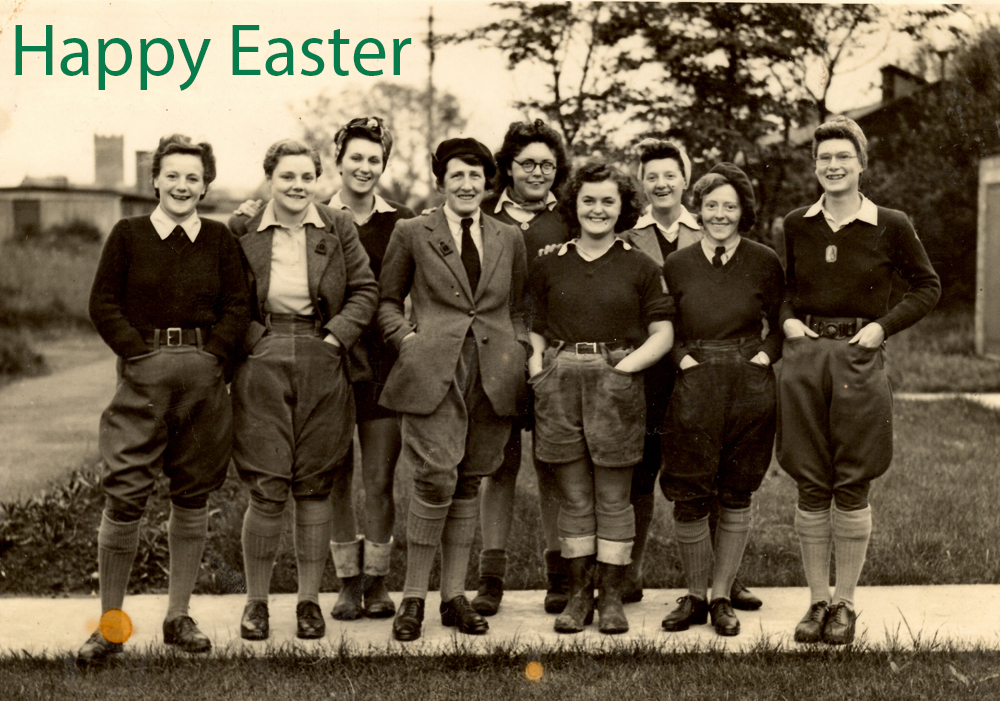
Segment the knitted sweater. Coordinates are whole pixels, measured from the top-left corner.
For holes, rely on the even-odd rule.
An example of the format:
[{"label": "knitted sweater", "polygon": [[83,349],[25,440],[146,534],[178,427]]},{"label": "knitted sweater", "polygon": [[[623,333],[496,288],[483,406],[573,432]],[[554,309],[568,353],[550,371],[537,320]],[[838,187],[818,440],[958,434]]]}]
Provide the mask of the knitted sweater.
[{"label": "knitted sweater", "polygon": [[520,222],[510,216],[505,209],[495,212],[497,204],[502,193],[498,190],[485,198],[481,205],[482,212],[503,223],[513,225],[521,231],[524,238],[529,265],[537,257],[540,250],[551,244],[561,244],[570,239],[570,231],[557,206],[554,210],[545,209],[527,223],[527,228]]},{"label": "knitted sweater", "polygon": [[229,359],[246,332],[249,322],[249,297],[238,245],[224,225],[204,218],[196,240],[176,254],[168,242],[160,239],[148,216],[120,220],[113,229],[104,246],[91,292],[89,308],[91,318],[100,335],[117,355],[127,358],[152,351],[144,338],[157,328],[179,327],[185,329],[201,328],[208,331],[204,350],[225,360]]},{"label": "knitted sweater", "polygon": [[[908,217],[900,211],[878,206],[877,226],[856,220],[834,234],[822,216],[805,217],[806,207],[792,211],[784,220],[786,255],[786,296],[781,313],[781,323],[794,316],[813,315],[835,317],[860,317],[876,321],[882,326],[887,337],[913,325],[933,308],[941,294],[940,282]],[[910,285],[900,302],[890,310],[888,305],[894,271]],[[836,259],[828,263],[828,246],[836,246]]]},{"label": "knitted sweater", "polygon": [[778,321],[780,308],[784,297],[784,277],[778,257],[770,248],[744,238],[740,240],[730,260],[721,268],[715,269],[707,258],[700,244],[686,247],[670,255],[664,265],[665,280],[674,305],[676,343],[671,355],[678,364],[686,353],[683,343],[695,340],[729,340],[755,336],[760,338],[763,330],[763,320],[767,320],[768,332],[761,348],[774,364],[780,357],[782,337]]}]

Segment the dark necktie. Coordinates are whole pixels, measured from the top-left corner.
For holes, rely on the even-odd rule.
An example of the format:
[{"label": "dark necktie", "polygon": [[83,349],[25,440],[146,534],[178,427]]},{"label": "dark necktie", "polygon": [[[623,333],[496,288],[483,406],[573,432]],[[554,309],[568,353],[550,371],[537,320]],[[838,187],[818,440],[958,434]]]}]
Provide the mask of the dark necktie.
[{"label": "dark necktie", "polygon": [[179,253],[183,252],[190,243],[190,240],[184,230],[179,224],[173,230],[167,240],[174,251],[179,254]]},{"label": "dark necktie", "polygon": [[472,238],[471,231],[471,226],[474,221],[470,218],[463,218],[461,221],[462,235],[462,253],[461,258],[466,271],[472,293],[475,294],[481,273],[481,264],[478,250]]},{"label": "dark necktie", "polygon": [[723,246],[717,246],[715,249],[715,254],[711,261],[713,266],[716,268],[720,268],[723,266],[722,255],[726,252],[726,248]]}]

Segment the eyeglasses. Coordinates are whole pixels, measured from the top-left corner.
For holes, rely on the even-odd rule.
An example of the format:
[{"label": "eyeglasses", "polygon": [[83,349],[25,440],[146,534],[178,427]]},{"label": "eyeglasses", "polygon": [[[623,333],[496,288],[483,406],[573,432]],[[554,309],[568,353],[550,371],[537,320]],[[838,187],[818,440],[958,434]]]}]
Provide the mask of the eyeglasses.
[{"label": "eyeglasses", "polygon": [[846,152],[835,154],[822,154],[816,158],[816,164],[823,166],[828,166],[834,162],[841,162],[845,163],[858,157],[856,155]]},{"label": "eyeglasses", "polygon": [[556,169],[556,164],[550,161],[537,162],[531,159],[526,159],[522,161],[513,160],[513,162],[518,164],[525,172],[531,174],[535,169],[537,165],[540,169],[542,174],[549,175],[553,173]]}]

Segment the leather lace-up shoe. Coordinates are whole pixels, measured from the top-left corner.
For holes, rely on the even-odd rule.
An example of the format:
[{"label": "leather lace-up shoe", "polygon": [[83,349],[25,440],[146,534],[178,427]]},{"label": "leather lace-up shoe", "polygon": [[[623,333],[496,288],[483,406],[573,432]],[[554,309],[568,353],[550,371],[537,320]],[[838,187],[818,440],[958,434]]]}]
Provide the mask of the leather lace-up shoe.
[{"label": "leather lace-up shoe", "polygon": [[813,643],[820,642],[827,619],[830,613],[829,604],[825,601],[812,603],[806,614],[796,626],[794,634],[794,641],[801,643]]},{"label": "leather lace-up shoe", "polygon": [[266,602],[258,601],[251,601],[246,604],[242,617],[240,626],[241,636],[244,639],[257,641],[269,638],[269,617],[268,606]]},{"label": "leather lace-up shoe", "polygon": [[734,580],[731,590],[731,595],[730,600],[733,608],[738,610],[753,611],[760,609],[763,604],[760,598],[754,595],[737,580]]},{"label": "leather lace-up shoe", "polygon": [[473,609],[467,598],[463,595],[459,595],[447,602],[442,602],[440,606],[441,621],[443,626],[448,627],[456,626],[460,632],[469,635],[482,635],[488,631],[489,626],[486,620]]},{"label": "leather lace-up shoe", "polygon": [[854,638],[857,614],[844,602],[838,602],[832,606],[822,631],[822,642],[833,645],[842,645],[851,643]]},{"label": "leather lace-up shoe", "polygon": [[394,638],[399,641],[410,641],[418,639],[421,634],[421,629],[424,616],[425,600],[414,597],[407,597],[402,600],[396,614],[392,628]]},{"label": "leather lace-up shoe", "polygon": [[734,636],[739,634],[740,630],[740,622],[735,614],[731,603],[728,599],[720,597],[712,601],[709,606],[712,625],[719,636]]},{"label": "leather lace-up shoe", "polygon": [[687,630],[692,624],[705,624],[708,619],[708,603],[704,600],[691,595],[687,595],[677,600],[679,606],[664,618],[661,625],[665,630],[674,632]]},{"label": "leather lace-up shoe", "polygon": [[165,644],[174,645],[187,653],[204,653],[210,651],[212,646],[208,637],[199,630],[194,620],[189,616],[182,616],[163,622],[163,636]]},{"label": "leather lace-up shoe", "polygon": [[322,638],[325,634],[325,621],[321,610],[318,604],[312,601],[299,601],[296,608],[297,629],[296,636],[301,639],[315,639]]},{"label": "leather lace-up shoe", "polygon": [[76,659],[77,664],[81,666],[85,666],[97,664],[104,662],[110,655],[120,654],[123,650],[123,645],[120,643],[113,643],[105,639],[100,629],[98,629],[92,634],[79,650]]}]

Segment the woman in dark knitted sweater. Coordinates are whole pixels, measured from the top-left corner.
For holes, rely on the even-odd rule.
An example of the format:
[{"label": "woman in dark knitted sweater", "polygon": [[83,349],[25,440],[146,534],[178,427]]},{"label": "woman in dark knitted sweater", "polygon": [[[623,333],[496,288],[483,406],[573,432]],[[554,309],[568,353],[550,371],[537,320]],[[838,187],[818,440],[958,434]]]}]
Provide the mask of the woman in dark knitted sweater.
[{"label": "woman in dark knitted sweater", "polygon": [[[693,186],[694,204],[706,233],[700,242],[669,255],[663,275],[674,303],[677,341],[672,354],[680,371],[664,424],[663,461],[660,483],[665,496],[674,503],[675,532],[689,591],[661,624],[668,631],[686,630],[691,624],[705,624],[710,610],[713,627],[721,635],[737,635],[741,627],[729,598],[750,530],[752,494],[760,485],[771,459],[775,430],[775,379],[771,365],[779,359],[781,346],[778,316],[784,293],[784,279],[779,260],[770,248],[741,237],[755,222],[753,188],[748,178],[737,166],[721,162]],[[719,520],[713,546],[709,524],[710,507],[716,499],[719,504]],[[709,573],[712,577],[712,599],[707,598]]]},{"label": "woman in dark knitted sweater", "polygon": [[[557,132],[540,120],[531,123],[517,122],[511,124],[496,156],[499,182],[494,194],[488,196],[481,205],[483,211],[499,221],[516,226],[521,230],[525,241],[529,264],[541,249],[553,244],[562,244],[570,238],[570,231],[554,192],[567,176],[569,167],[562,140]],[[506,544],[513,517],[515,486],[521,463],[521,429],[530,430],[533,420],[530,404],[514,425],[504,452],[504,461],[495,473],[483,480],[480,517],[483,545],[479,565],[479,592],[471,604],[482,615],[494,615],[500,606],[507,561]],[[559,503],[554,474],[536,462],[542,528],[545,545],[545,561],[549,585],[544,604],[546,613],[561,613],[567,598],[566,566],[561,556],[556,521]]]},{"label": "woman in dark knitted sweater", "polygon": [[89,665],[119,651],[132,628],[121,609],[138,544],[140,520],[160,469],[170,480],[171,510],[168,527],[170,565],[167,614],[163,626],[164,641],[188,652],[207,652],[212,645],[188,614],[188,604],[197,576],[207,531],[209,494],[223,485],[232,447],[232,407],[226,391],[224,367],[231,362],[249,324],[249,299],[237,244],[221,224],[199,218],[196,208],[215,176],[215,160],[209,143],[194,144],[186,135],[163,137],[152,159],[153,189],[161,202],[151,215],[120,220],[106,240],[90,297],[90,315],[100,335],[119,357],[119,380],[114,399],[101,418],[99,445],[105,465],[101,486],[107,498],[98,537],[102,624],[78,652],[78,662]]}]

